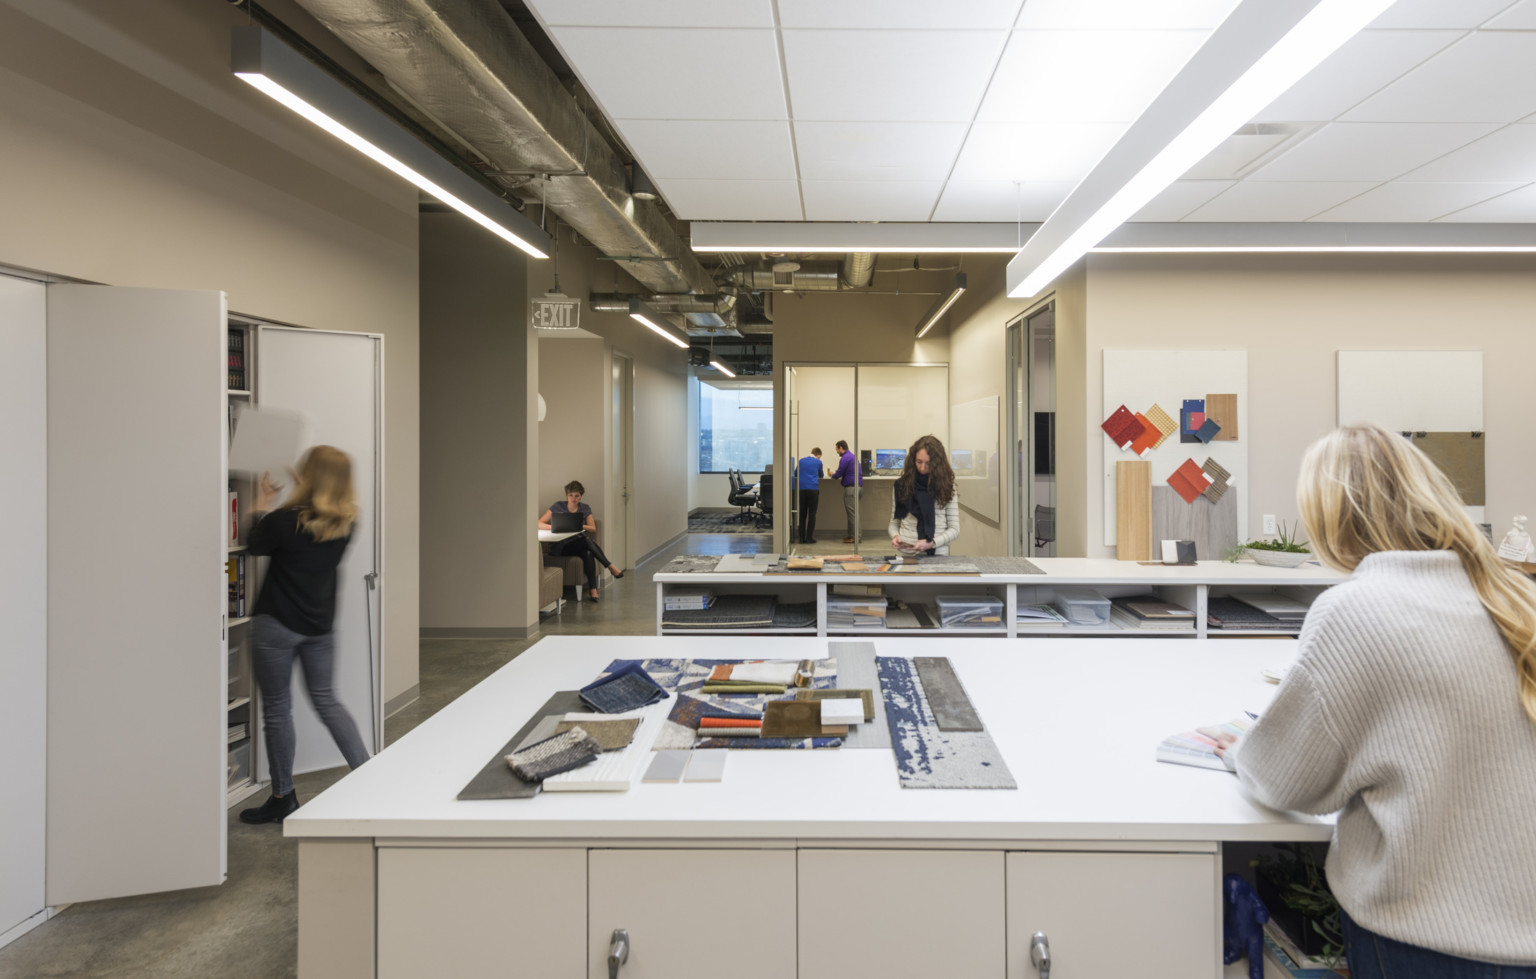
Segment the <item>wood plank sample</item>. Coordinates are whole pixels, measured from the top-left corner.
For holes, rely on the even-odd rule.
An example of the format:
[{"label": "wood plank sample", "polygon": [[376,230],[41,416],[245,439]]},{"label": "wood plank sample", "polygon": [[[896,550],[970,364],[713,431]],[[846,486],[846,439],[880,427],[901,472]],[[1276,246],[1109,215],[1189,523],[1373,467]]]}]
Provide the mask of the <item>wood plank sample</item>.
[{"label": "wood plank sample", "polygon": [[1206,406],[1205,413],[1207,418],[1216,422],[1220,427],[1220,431],[1214,436],[1213,441],[1238,441],[1238,396],[1234,394],[1207,394],[1205,401]]},{"label": "wood plank sample", "polygon": [[1152,465],[1150,461],[1116,461],[1116,537],[1117,559],[1124,561],[1153,559],[1152,484]]}]

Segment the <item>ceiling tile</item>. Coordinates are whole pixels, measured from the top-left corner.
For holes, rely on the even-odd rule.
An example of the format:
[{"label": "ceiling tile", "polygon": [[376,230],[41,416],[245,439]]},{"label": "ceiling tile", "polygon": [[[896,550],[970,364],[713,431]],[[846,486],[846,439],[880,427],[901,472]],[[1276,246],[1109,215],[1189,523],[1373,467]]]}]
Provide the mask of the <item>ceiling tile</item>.
[{"label": "ceiling tile", "polygon": [[1536,125],[1521,124],[1505,127],[1465,147],[1432,162],[1406,175],[1407,180],[1440,182],[1510,182],[1523,183],[1536,180]]},{"label": "ceiling tile", "polygon": [[1186,216],[1185,221],[1234,221],[1245,222],[1304,221],[1316,214],[1371,189],[1375,184],[1368,182],[1262,182],[1242,181]]},{"label": "ceiling tile", "polygon": [[1331,123],[1249,175],[1247,179],[1257,181],[1323,180],[1384,181],[1393,179],[1421,165],[1462,147],[1498,128],[1494,123]]},{"label": "ceiling tile", "polygon": [[632,0],[528,0],[528,6],[545,25],[556,26],[723,27],[774,27],[771,0],[733,0],[729,3],[721,3],[716,0],[647,0],[643,4]]},{"label": "ceiling tile", "polygon": [[802,184],[805,202],[805,220],[817,221],[927,221],[933,209],[943,181],[820,181],[804,180]]},{"label": "ceiling tile", "polygon": [[1344,121],[1466,121],[1511,122],[1536,111],[1536,85],[1532,83],[1536,54],[1536,32],[1473,32],[1342,116]]},{"label": "ceiling tile", "polygon": [[725,119],[754,120],[787,118],[775,34],[772,30],[699,30],[565,27],[551,32],[566,58],[611,119]]},{"label": "ceiling tile", "polygon": [[1466,34],[1462,31],[1376,30],[1360,32],[1254,117],[1254,122],[1291,122],[1332,120],[1383,88]]},{"label": "ceiling tile", "polygon": [[1520,184],[1478,183],[1423,183],[1393,182],[1378,187],[1314,217],[1313,221],[1368,222],[1428,222],[1458,210],[1518,188]]},{"label": "ceiling tile", "polygon": [[1306,127],[1285,125],[1260,124],[1247,126],[1241,131],[1228,137],[1186,172],[1181,179],[1188,180],[1236,180],[1268,154],[1273,154],[1288,141],[1302,139],[1306,134]]},{"label": "ceiling tile", "polygon": [[1507,222],[1536,223],[1536,184],[1531,184],[1509,193],[1483,202],[1441,218],[1440,221],[1450,223],[1503,223]]},{"label": "ceiling tile", "polygon": [[1474,28],[1511,5],[1511,0],[1404,0],[1397,1],[1369,25],[1367,29],[1388,28]]},{"label": "ceiling tile", "polygon": [[1199,31],[1080,31],[1015,31],[1010,39],[976,119],[986,121],[1020,121],[1133,122],[1203,42],[1207,34]]},{"label": "ceiling tile", "polygon": [[788,121],[717,121],[621,120],[616,125],[643,168],[653,178],[718,178],[724,176],[734,179],[797,179]]},{"label": "ceiling tile", "polygon": [[1075,186],[1072,182],[1026,183],[1016,184],[1011,181],[952,181],[946,185],[932,219],[939,222],[1043,222]]},{"label": "ceiling tile", "polygon": [[1156,197],[1129,219],[1134,222],[1173,222],[1181,220],[1191,212],[1235,184],[1233,180],[1199,180],[1181,179],[1168,186]]},{"label": "ceiling tile", "polygon": [[969,122],[973,117],[1008,33],[1003,31],[786,30],[782,32],[794,119],[801,120],[953,121]]},{"label": "ceiling tile", "polygon": [[1114,0],[1027,0],[1016,26],[1025,29],[1124,29],[1128,30],[1165,29],[1212,29],[1221,23],[1236,5],[1237,0]]},{"label": "ceiling tile", "polygon": [[976,181],[1077,182],[1088,173],[1125,131],[1126,125],[1116,123],[1039,125],[1030,123],[977,123],[972,127],[950,179]]},{"label": "ceiling tile", "polygon": [[963,123],[834,122],[797,121],[793,123],[801,178],[823,180],[943,180],[949,175],[967,128]]},{"label": "ceiling tile", "polygon": [[873,26],[883,29],[1010,29],[1019,10],[1019,0],[968,0],[964,3],[938,4],[928,0],[838,0],[830,3],[825,0],[778,0],[780,25],[785,28],[851,28],[866,29]]},{"label": "ceiling tile", "polygon": [[683,220],[775,220],[796,221],[804,219],[796,181],[703,179],[674,179],[655,180],[676,217]]},{"label": "ceiling tile", "polygon": [[1482,25],[1485,29],[1508,30],[1536,30],[1536,0],[1522,0]]}]

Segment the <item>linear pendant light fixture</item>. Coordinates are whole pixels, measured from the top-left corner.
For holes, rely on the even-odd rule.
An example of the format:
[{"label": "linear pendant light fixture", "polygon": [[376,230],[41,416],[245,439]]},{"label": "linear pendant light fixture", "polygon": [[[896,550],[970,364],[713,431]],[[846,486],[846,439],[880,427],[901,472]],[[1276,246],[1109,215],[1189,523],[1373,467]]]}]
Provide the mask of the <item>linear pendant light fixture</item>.
[{"label": "linear pendant light fixture", "polygon": [[1393,0],[1242,0],[1128,130],[1008,263],[1007,295],[1026,299],[1040,293],[1059,275],[1277,97],[1283,93],[1392,4]]},{"label": "linear pendant light fixture", "polygon": [[965,292],[967,285],[967,279],[965,273],[957,272],[950,290],[938,299],[929,311],[920,321],[916,329],[916,338],[922,338],[942,316],[959,298]]},{"label": "linear pendant light fixture", "polygon": [[542,259],[551,257],[550,236],[503,200],[411,135],[330,75],[267,32],[254,26],[235,26],[232,33],[232,70],[239,78],[382,165],[531,256]]},{"label": "linear pendant light fixture", "polygon": [[735,378],[736,374],[730,370],[722,363],[717,359],[709,361],[710,365],[718,371],[730,378]]},{"label": "linear pendant light fixture", "polygon": [[680,348],[687,349],[690,345],[688,339],[677,330],[667,325],[661,314],[640,300],[631,298],[629,305],[629,314],[631,318],[640,323]]}]

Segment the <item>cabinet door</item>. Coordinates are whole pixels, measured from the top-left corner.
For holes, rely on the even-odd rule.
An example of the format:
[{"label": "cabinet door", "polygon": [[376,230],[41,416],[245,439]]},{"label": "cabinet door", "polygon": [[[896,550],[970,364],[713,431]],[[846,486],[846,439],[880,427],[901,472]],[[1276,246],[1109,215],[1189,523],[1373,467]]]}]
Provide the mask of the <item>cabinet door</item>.
[{"label": "cabinet door", "polygon": [[227,413],[227,338],[224,294],[55,284],[47,293],[48,679],[47,902],[54,904],[218,884],[225,872],[226,704]]},{"label": "cabinet door", "polygon": [[[383,585],[370,592],[367,576],[381,573],[382,483],[382,338],[365,334],[262,326],[257,328],[257,406],[298,412],[305,416],[311,444],[330,444],[350,455],[359,512],[350,543],[338,569],[333,688],[339,701],[348,709],[371,753],[382,749],[382,631]],[[293,769],[298,774],[344,765],[344,758],[306,697],[294,694],[293,713],[297,740]],[[263,769],[258,776],[264,781],[271,776]]]},{"label": "cabinet door", "polygon": [[588,979],[608,979],[607,955],[614,930],[626,929],[630,945],[628,961],[619,971],[620,979],[716,979],[727,974],[732,979],[794,979],[796,974],[795,855],[793,850],[702,849],[698,850],[594,850],[589,853],[587,965]]},{"label": "cabinet door", "polygon": [[1217,979],[1221,974],[1219,860],[1216,854],[1029,852],[1007,855],[1008,979],[1035,979],[1039,975],[1031,962],[1031,936],[1043,931],[1049,943],[1052,979],[1102,979],[1117,976],[1135,976],[1147,979]]},{"label": "cabinet door", "polygon": [[799,852],[799,979],[841,979],[848,976],[878,976],[884,979],[927,979],[939,976],[1002,977],[1005,959],[1003,854],[997,851],[803,850]]},{"label": "cabinet door", "polygon": [[577,849],[464,848],[424,847],[420,848],[381,848],[378,853],[378,978],[383,979],[479,979],[492,976],[524,976],[542,979],[580,979],[583,973],[583,946],[586,934],[585,878],[586,850]]}]

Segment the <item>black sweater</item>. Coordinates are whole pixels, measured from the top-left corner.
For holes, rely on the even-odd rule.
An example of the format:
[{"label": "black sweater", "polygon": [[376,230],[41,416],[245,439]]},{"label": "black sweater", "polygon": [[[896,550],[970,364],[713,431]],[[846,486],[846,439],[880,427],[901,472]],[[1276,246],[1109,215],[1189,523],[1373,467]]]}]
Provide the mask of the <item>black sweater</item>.
[{"label": "black sweater", "polygon": [[335,613],[337,588],[337,569],[351,536],[318,543],[298,527],[298,509],[280,509],[259,516],[250,531],[248,543],[250,554],[272,556],[254,610],[255,615],[271,615],[290,630],[308,636],[324,635],[332,630]]}]

